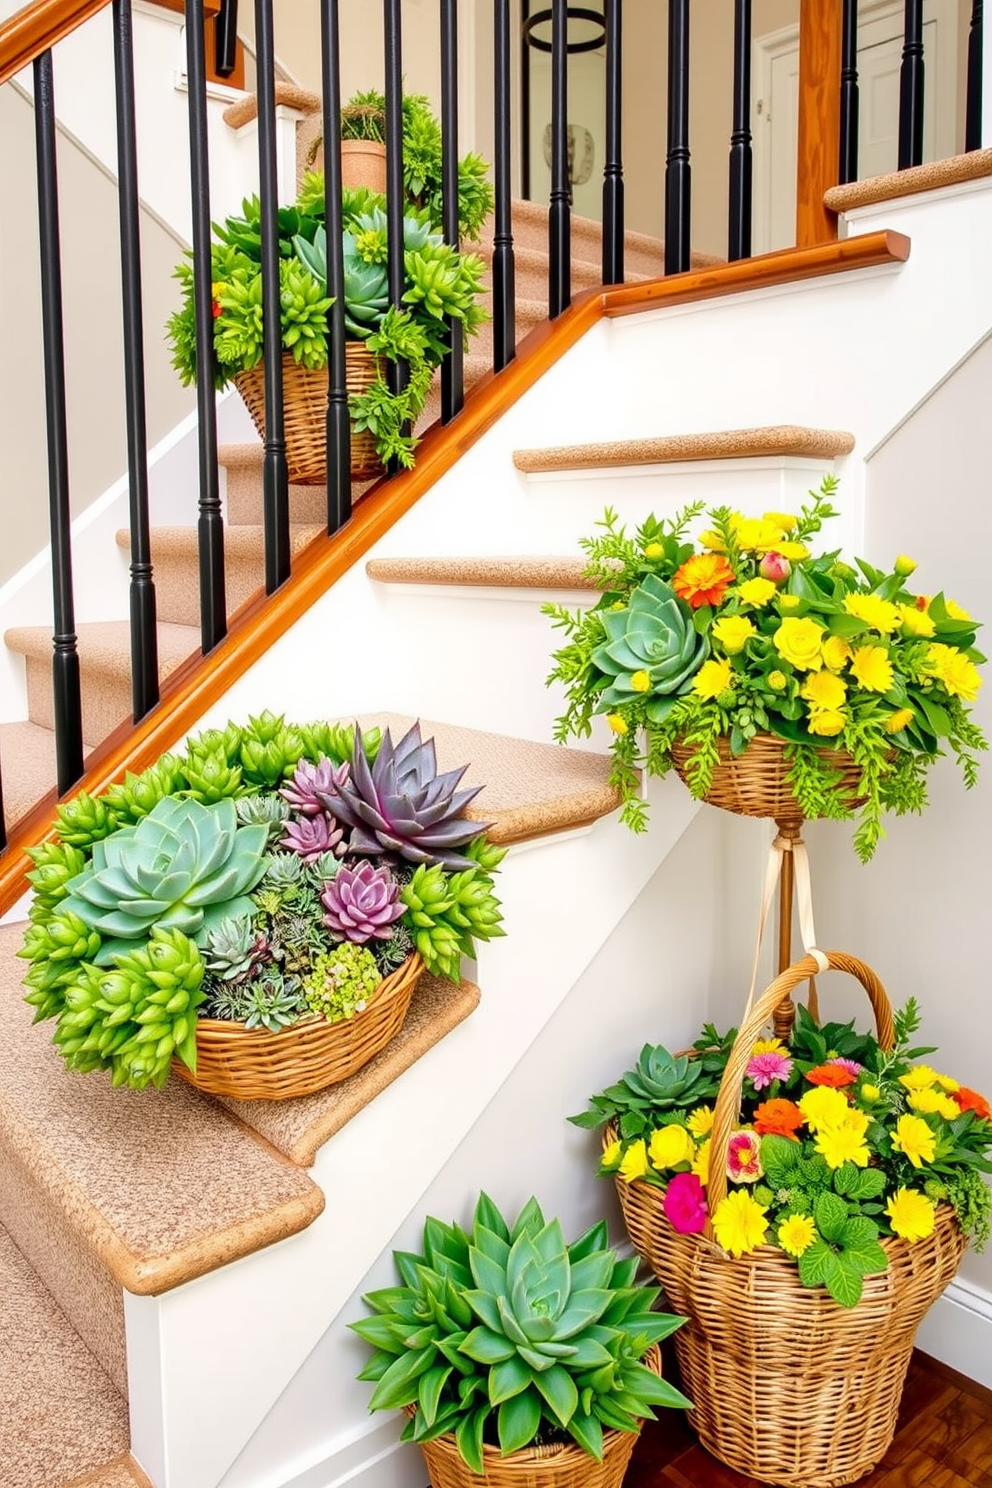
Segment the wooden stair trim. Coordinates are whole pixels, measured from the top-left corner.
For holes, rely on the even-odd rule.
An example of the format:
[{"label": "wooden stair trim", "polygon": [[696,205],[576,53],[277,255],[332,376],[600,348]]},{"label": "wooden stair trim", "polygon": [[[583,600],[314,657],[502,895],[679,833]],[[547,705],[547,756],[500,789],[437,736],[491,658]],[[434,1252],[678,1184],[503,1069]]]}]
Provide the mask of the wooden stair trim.
[{"label": "wooden stair trim", "polygon": [[[107,6],[111,0],[35,0],[0,24],[0,86],[46,51],[54,46]],[[220,7],[220,0],[204,0],[205,18],[217,13]],[[176,10],[183,7],[168,0],[153,0],[165,8]]]},{"label": "wooden stair trim", "polygon": [[[415,467],[375,486],[362,497],[347,525],[327,544],[314,544],[299,557],[289,580],[273,596],[257,595],[232,616],[226,637],[212,651],[206,664],[198,655],[179,665],[163,685],[161,702],[136,726],[122,725],[91,755],[84,775],[73,791],[101,792],[128,770],[141,772],[193,728],[200,718],[326,591],[366,553],[601,317],[637,313],[842,272],[904,262],[909,257],[910,241],[903,233],[879,231],[808,249],[783,250],[760,257],[644,283],[586,291],[561,316],[534,328],[519,345],[515,359],[497,377],[490,371],[479,380],[459,417],[447,426],[436,425],[423,437]],[[9,909],[24,892],[27,862],[22,850],[52,836],[53,792],[19,823],[0,862],[0,914]]]},{"label": "wooden stair trim", "polygon": [[854,436],[845,432],[784,425],[686,435],[676,435],[514,451],[513,461],[516,468],[527,473],[543,473],[693,461],[764,457],[807,457],[827,459],[850,453],[854,447]]},{"label": "wooden stair trim", "polygon": [[422,557],[373,559],[366,562],[366,573],[373,581],[389,584],[459,586],[517,589],[577,589],[599,591],[599,586],[585,576],[588,560],[581,556],[545,557],[477,557]]},{"label": "wooden stair trim", "polygon": [[992,148],[985,148],[941,160],[843,185],[833,186],[824,193],[824,204],[832,211],[839,214],[859,208],[992,176]]}]

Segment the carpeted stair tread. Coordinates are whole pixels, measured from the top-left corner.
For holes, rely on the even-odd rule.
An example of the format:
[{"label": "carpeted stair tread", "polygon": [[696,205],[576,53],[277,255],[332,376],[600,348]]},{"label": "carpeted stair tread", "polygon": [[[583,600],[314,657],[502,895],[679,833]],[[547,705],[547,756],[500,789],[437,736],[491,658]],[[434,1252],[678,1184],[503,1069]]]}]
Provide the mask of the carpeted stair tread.
[{"label": "carpeted stair tread", "polygon": [[[490,824],[488,836],[499,843],[512,843],[585,825],[611,813],[622,803],[618,792],[609,784],[610,756],[420,719],[422,736],[434,738],[439,770],[444,771],[468,763],[461,787],[481,784],[485,787],[466,809],[467,817]],[[362,726],[389,727],[395,741],[413,724],[412,716],[384,713],[360,717]]]},{"label": "carpeted stair tread", "polygon": [[129,1452],[104,1466],[62,1485],[62,1488],[154,1488],[154,1486]]},{"label": "carpeted stair tread", "polygon": [[[77,627],[78,651],[81,665],[92,671],[130,674],[130,631],[128,621],[84,622]],[[200,640],[198,628],[161,622],[157,628],[160,675],[164,677],[199,647]],[[21,626],[8,629],[5,633],[5,641],[8,647],[29,659],[50,662],[52,651],[52,636],[50,628],[43,626]]]},{"label": "carpeted stair tread", "polygon": [[585,589],[598,591],[599,586],[584,575],[589,561],[581,556],[539,557],[535,556],[483,557],[395,557],[369,560],[365,565],[369,579],[382,583],[415,585],[472,586],[521,589]]},{"label": "carpeted stair tread", "polygon": [[[5,1488],[52,1488],[92,1482],[106,1488],[118,1488],[114,1479],[92,1476],[128,1453],[129,1433],[127,1404],[3,1228],[0,1228],[0,1483]],[[133,1488],[141,1479],[120,1478],[119,1488]]]},{"label": "carpeted stair tread", "polygon": [[170,1080],[162,1090],[112,1090],[108,1076],[69,1073],[50,1041],[50,1028],[33,1024],[20,987],[26,963],[16,958],[25,926],[0,926],[0,995],[5,1033],[5,1058],[0,1069],[0,1145],[28,1172],[47,1200],[58,1205],[68,1223],[121,1287],[139,1294],[157,1294],[304,1228],[323,1210],[323,1194],[300,1170],[262,1146],[221,1108],[180,1080]]},{"label": "carpeted stair tread", "polygon": [[465,980],[456,986],[442,978],[424,975],[416,987],[402,1029],[379,1054],[349,1079],[310,1096],[279,1102],[222,1099],[222,1104],[292,1161],[305,1167],[312,1164],[320,1147],[399,1076],[476,1009],[480,999],[479,987]]},{"label": "carpeted stair tread", "polygon": [[[262,521],[264,447],[260,439],[254,442],[220,445],[218,452],[219,465],[225,470],[227,483],[225,540],[241,526],[259,526]],[[319,526],[321,530],[326,530],[327,512],[326,485],[289,483],[289,513],[291,525]],[[372,483],[368,481],[352,481],[352,502],[356,502]]]},{"label": "carpeted stair tread", "polygon": [[801,456],[829,459],[852,452],[855,441],[851,433],[790,425],[781,425],[683,435],[673,435],[514,451],[513,462],[516,468],[529,474],[703,460],[721,460],[737,458]]},{"label": "carpeted stair tread", "polygon": [[52,730],[28,721],[0,724],[0,767],[2,771],[4,815],[8,832],[56,785],[56,764],[55,735]]},{"label": "carpeted stair tread", "polygon": [[[151,539],[153,563],[161,556],[191,557],[194,563],[198,556],[197,535],[196,528],[185,526],[155,527],[151,529]],[[225,554],[239,559],[250,558],[264,559],[264,527],[259,524],[237,524],[225,528],[224,539]],[[294,555],[325,530],[323,525],[314,524],[290,523],[291,550]],[[128,551],[130,545],[130,531],[122,528],[116,535],[117,546]]]},{"label": "carpeted stair tread", "polygon": [[984,148],[937,161],[930,162],[903,170],[831,187],[824,194],[824,204],[832,211],[840,213],[943,187],[992,176],[992,148]]}]

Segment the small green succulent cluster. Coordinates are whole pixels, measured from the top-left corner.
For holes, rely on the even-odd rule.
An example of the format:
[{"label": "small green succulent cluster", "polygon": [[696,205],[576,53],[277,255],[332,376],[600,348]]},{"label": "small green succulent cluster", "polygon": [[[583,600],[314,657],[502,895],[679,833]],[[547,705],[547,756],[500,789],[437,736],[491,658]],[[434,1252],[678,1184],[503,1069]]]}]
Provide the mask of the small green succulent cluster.
[{"label": "small green succulent cluster", "polygon": [[614,1121],[621,1139],[635,1139],[658,1125],[677,1108],[683,1108],[714,1098],[719,1090],[721,1075],[726,1062],[727,1040],[723,1039],[710,1057],[701,1052],[673,1057],[663,1046],[644,1045],[634,1068],[623,1075],[618,1083],[590,1098],[590,1110],[567,1118],[576,1126],[592,1130]]},{"label": "small green succulent cluster", "polygon": [[196,1068],[195,1017],[219,1018],[277,1031],[318,1011],[334,1022],[362,1010],[380,983],[420,948],[428,969],[457,979],[461,954],[473,955],[475,941],[501,934],[492,876],[503,854],[463,812],[479,789],[457,790],[463,770],[438,773],[432,740],[422,741],[417,725],[394,745],[390,735],[322,722],[302,727],[266,712],[242,725],[204,731],[139,775],[130,774],[99,798],[81,794],[57,810],[58,839],[33,850],[31,921],[20,954],[31,963],[24,981],[36,1020],[56,1019],[55,1042],[74,1070],[108,1068],[115,1082],[140,1086],[165,1080],[173,1056]]},{"label": "small green succulent cluster", "polygon": [[497,1445],[504,1455],[537,1442],[572,1441],[601,1461],[604,1428],[635,1432],[658,1406],[690,1406],[689,1400],[641,1362],[650,1347],[672,1333],[684,1319],[652,1311],[660,1290],[635,1285],[637,1259],[620,1260],[607,1246],[606,1226],[602,1221],[569,1246],[558,1221],[546,1222],[537,1200],[531,1199],[511,1226],[491,1199],[480,1196],[470,1231],[429,1218],[425,1224],[422,1254],[393,1252],[401,1284],[368,1294],[364,1299],[373,1315],[350,1325],[374,1350],[358,1378],[376,1383],[370,1409],[407,1408],[412,1413],[402,1437],[422,1443],[452,1433],[462,1458],[477,1473],[483,1472],[483,1445]]}]

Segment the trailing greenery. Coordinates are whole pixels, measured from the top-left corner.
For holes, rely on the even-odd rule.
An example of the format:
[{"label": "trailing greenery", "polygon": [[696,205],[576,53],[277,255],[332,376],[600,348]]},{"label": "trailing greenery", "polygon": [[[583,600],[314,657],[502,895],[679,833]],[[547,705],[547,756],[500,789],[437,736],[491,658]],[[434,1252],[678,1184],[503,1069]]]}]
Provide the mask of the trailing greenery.
[{"label": "trailing greenery", "polygon": [[[672,766],[675,743],[689,751],[684,776],[697,799],[708,793],[724,739],[732,756],[741,755],[758,734],[784,739],[789,783],[806,817],[857,818],[854,849],[867,862],[883,833],[882,814],[923,811],[928,770],[946,747],[956,756],[967,788],[977,779],[977,755],[988,743],[968,712],[982,682],[977,667],[986,659],[974,644],[979,623],[945,594],[917,595],[906,587],[916,563],[900,556],[888,573],[859,558],[854,569],[834,551],[813,557],[807,544],[836,513],[831,501],[837,482],[829,476],[797,514],[772,512],[750,519],[723,506],[708,510],[709,527],[693,542],[687,530],[704,508],[697,502],[668,520],[649,517],[631,537],[608,508],[595,536],[581,541],[588,558],[586,573],[604,591],[595,607],[574,613],[555,603],[544,609],[565,638],[548,681],[564,685],[566,702],[554,734],[559,741],[590,735],[594,716],[604,715],[613,733],[613,782],[623,797],[622,819],[636,831],[647,825],[639,771],[663,776]],[[860,769],[859,807],[841,786],[844,755]]]},{"label": "trailing greenery", "polygon": [[641,1362],[649,1348],[673,1332],[684,1320],[653,1311],[660,1290],[635,1285],[637,1258],[621,1260],[607,1246],[606,1226],[602,1221],[569,1246],[557,1221],[546,1222],[536,1200],[530,1199],[512,1226],[487,1194],[480,1195],[470,1231],[427,1218],[421,1254],[393,1251],[400,1284],[370,1293],[362,1299],[374,1314],[350,1325],[374,1350],[358,1378],[376,1383],[370,1409],[411,1408],[402,1439],[423,1442],[451,1433],[463,1459],[477,1474],[483,1471],[483,1445],[497,1446],[503,1456],[534,1443],[573,1441],[592,1457],[602,1460],[604,1428],[635,1432],[658,1406],[688,1406],[690,1401]]}]

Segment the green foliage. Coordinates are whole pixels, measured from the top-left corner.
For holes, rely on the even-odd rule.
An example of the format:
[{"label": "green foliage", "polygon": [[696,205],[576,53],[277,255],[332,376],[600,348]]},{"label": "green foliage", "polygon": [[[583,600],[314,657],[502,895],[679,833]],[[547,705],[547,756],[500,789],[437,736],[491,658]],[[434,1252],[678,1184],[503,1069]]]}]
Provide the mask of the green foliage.
[{"label": "green foliage", "polygon": [[204,1010],[204,1015],[215,1019],[243,1023],[247,1029],[263,1028],[272,1033],[277,1033],[306,1017],[310,1011],[298,982],[287,982],[277,974],[263,972],[259,978],[227,984],[214,991]]},{"label": "green foliage", "polygon": [[[456,979],[462,954],[474,959],[476,940],[487,941],[505,934],[500,927],[502,918],[490,870],[479,861],[467,869],[446,875],[439,865],[419,865],[401,891],[415,945],[429,972]],[[481,838],[469,845],[468,856],[475,850],[495,867],[503,856],[503,850],[494,849]]]},{"label": "green foliage", "polygon": [[369,1294],[363,1299],[373,1315],[350,1325],[374,1351],[358,1377],[376,1383],[370,1409],[414,1408],[403,1438],[421,1442],[452,1433],[461,1456],[475,1472],[483,1472],[482,1444],[497,1443],[504,1456],[538,1440],[573,1440],[596,1460],[602,1457],[604,1428],[633,1431],[660,1406],[688,1406],[686,1398],[640,1363],[649,1347],[675,1331],[682,1319],[652,1311],[660,1291],[635,1285],[636,1260],[621,1261],[606,1246],[606,1229],[602,1222],[568,1246],[557,1221],[546,1222],[536,1200],[531,1199],[511,1227],[485,1193],[478,1201],[470,1233],[432,1218],[425,1222],[422,1254],[393,1252],[401,1284]]},{"label": "green foliage", "polygon": [[716,1096],[726,1058],[718,1048],[706,1058],[690,1055],[673,1056],[662,1045],[643,1046],[635,1067],[623,1075],[619,1082],[590,1098],[590,1110],[567,1118],[576,1125],[590,1130],[614,1121],[622,1139],[636,1139],[657,1126],[678,1107],[690,1107]]},{"label": "green foliage", "polygon": [[382,980],[374,955],[367,947],[345,942],[328,953],[316,957],[311,972],[302,980],[302,996],[308,1007],[332,1023],[352,1017],[366,1006]]}]

